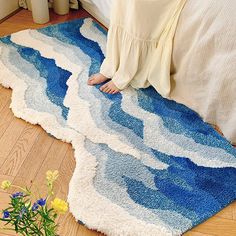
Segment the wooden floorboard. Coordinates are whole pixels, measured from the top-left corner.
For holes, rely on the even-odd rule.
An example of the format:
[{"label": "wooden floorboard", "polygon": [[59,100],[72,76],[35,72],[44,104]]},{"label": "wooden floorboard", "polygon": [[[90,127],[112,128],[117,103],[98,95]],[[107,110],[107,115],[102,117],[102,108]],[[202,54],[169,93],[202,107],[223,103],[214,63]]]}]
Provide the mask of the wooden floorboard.
[{"label": "wooden floorboard", "polygon": [[8,100],[5,105],[5,107],[3,107],[0,111],[1,116],[0,125],[0,139],[6,131],[12,121],[14,117],[12,113],[9,108],[11,102],[12,101]]},{"label": "wooden floorboard", "polygon": [[[0,156],[0,166],[2,166],[5,161],[17,142],[23,131],[26,127],[27,125],[23,120],[17,119],[13,119],[11,123],[10,123],[8,127],[3,134],[0,139],[0,151],[1,149]],[[13,134],[15,135],[12,135]]]},{"label": "wooden floorboard", "polygon": [[[15,117],[9,107],[11,100],[11,90],[0,87],[0,181],[8,179],[18,184],[43,185],[45,173],[48,169],[58,169],[60,172],[60,176],[56,186],[57,195],[62,198],[67,198],[69,182],[73,173],[75,166],[74,153],[70,145],[62,142],[54,138],[48,134],[39,126],[34,126]],[[204,223],[196,227],[184,235],[188,236],[236,236],[236,201],[213,217]],[[63,16],[59,16],[50,11],[51,20],[48,24],[42,25],[34,24],[30,12],[26,10],[22,10],[4,22],[0,24],[0,36],[4,36],[20,30],[31,28],[37,28],[90,15],[83,10],[77,11],[71,11],[69,15]],[[103,234],[89,230],[85,227],[78,224],[70,213],[65,214],[67,215],[59,217],[59,235],[66,236],[100,236]],[[8,199],[8,194],[0,190],[0,209],[6,206]],[[14,233],[6,232],[7,233],[0,232],[0,236],[15,235]]]},{"label": "wooden floorboard", "polygon": [[9,154],[0,168],[0,173],[2,173],[6,175],[16,176],[21,167],[26,159],[27,159],[28,155],[31,150],[41,131],[41,130],[38,126],[28,125],[27,125],[21,134],[21,135],[17,141]]}]

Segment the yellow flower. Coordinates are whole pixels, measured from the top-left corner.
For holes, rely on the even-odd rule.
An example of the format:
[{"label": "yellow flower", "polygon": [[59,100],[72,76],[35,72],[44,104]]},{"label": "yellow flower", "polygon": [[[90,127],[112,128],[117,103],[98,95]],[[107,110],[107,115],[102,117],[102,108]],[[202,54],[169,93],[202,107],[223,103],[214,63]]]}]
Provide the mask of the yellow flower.
[{"label": "yellow flower", "polygon": [[59,213],[61,214],[65,214],[68,210],[68,204],[64,201],[58,198],[56,198],[51,202],[52,208],[53,208]]},{"label": "yellow flower", "polygon": [[59,176],[59,174],[58,170],[52,171],[50,170],[46,172],[46,178],[49,183],[53,183]]},{"label": "yellow flower", "polygon": [[6,180],[2,182],[1,187],[3,190],[6,190],[10,188],[11,186],[11,182],[7,180]]}]

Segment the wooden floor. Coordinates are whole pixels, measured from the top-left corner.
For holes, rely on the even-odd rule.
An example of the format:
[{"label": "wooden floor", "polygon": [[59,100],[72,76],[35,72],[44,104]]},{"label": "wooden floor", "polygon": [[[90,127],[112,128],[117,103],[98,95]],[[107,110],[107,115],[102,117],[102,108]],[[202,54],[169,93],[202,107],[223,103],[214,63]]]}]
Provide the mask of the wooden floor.
[{"label": "wooden floor", "polygon": [[[58,196],[65,199],[67,195],[69,182],[75,167],[75,163],[73,155],[73,151],[70,144],[64,143],[48,135],[41,127],[32,125],[20,119],[15,118],[9,107],[11,100],[11,90],[0,87],[0,181],[7,179],[11,180],[16,184],[28,184],[35,183],[39,185],[43,184],[46,170],[51,169],[58,169],[61,173],[58,183],[56,187]],[[206,222],[193,229],[184,235],[188,236],[208,236],[212,235],[221,236],[236,236],[236,202],[235,202]],[[37,25],[33,23],[30,12],[24,9],[1,24],[0,25],[0,36],[7,35],[17,31],[29,28],[38,28],[46,25]],[[59,235],[66,236],[97,236],[102,234],[89,230],[75,222],[74,218],[69,213],[59,219],[60,226]],[[89,15],[83,10],[71,11],[69,15],[64,16],[60,16],[50,13],[51,21],[49,24],[53,24],[76,18],[83,17]],[[8,194],[0,190],[0,209],[4,208],[8,200]],[[0,236],[9,235],[16,235],[13,233],[6,233],[0,232]]]}]

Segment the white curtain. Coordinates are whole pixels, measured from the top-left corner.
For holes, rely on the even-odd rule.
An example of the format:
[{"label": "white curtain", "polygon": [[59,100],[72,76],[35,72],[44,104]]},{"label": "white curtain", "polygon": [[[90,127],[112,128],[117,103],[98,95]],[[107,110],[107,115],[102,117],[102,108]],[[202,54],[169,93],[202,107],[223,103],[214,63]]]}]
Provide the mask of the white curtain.
[{"label": "white curtain", "polygon": [[[31,0],[19,0],[19,6],[24,8],[27,9],[31,10]],[[77,9],[79,8],[78,0],[70,0],[70,8]],[[53,2],[53,0],[49,0],[49,7],[51,7]]]}]

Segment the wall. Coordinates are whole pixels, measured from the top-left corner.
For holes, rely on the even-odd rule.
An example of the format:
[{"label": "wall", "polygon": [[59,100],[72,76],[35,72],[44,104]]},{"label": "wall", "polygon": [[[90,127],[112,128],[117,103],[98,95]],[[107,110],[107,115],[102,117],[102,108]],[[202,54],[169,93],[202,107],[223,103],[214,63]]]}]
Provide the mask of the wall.
[{"label": "wall", "polygon": [[18,4],[18,0],[0,0],[0,20],[2,19],[13,12],[14,11],[19,8]]}]

